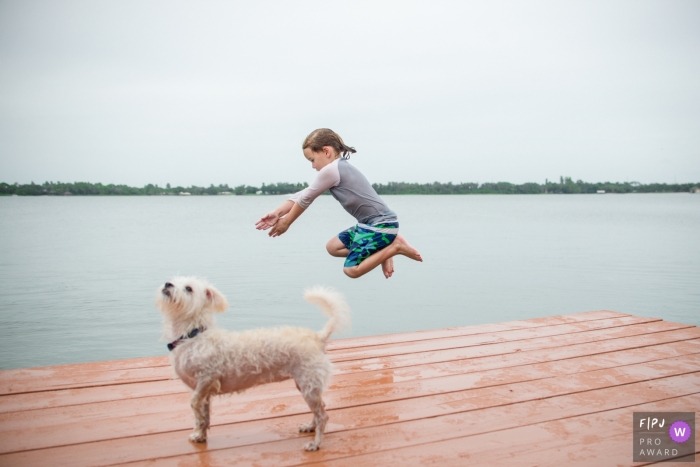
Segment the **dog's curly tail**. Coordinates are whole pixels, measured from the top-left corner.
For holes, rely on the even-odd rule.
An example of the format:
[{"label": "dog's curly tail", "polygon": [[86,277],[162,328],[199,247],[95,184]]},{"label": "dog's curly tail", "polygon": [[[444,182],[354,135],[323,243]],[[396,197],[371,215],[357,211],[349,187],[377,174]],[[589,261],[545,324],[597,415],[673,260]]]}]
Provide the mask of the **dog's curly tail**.
[{"label": "dog's curly tail", "polygon": [[349,328],[351,311],[345,300],[344,296],[339,292],[332,288],[317,285],[305,290],[304,297],[309,303],[313,303],[319,306],[326,315],[330,318],[322,330],[318,332],[320,338],[325,344],[333,333],[342,331]]}]

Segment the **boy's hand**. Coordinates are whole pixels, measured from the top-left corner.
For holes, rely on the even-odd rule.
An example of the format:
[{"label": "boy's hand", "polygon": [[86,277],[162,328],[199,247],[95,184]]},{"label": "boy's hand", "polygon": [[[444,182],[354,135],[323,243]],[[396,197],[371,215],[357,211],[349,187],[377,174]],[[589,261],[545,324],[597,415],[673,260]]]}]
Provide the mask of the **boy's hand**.
[{"label": "boy's hand", "polygon": [[268,213],[255,223],[256,229],[261,230],[266,230],[273,226],[277,224],[280,218],[278,214],[274,211]]},{"label": "boy's hand", "polygon": [[267,234],[271,237],[274,237],[279,236],[286,232],[288,229],[290,224],[289,223],[286,219],[287,218],[281,218],[274,226],[272,230]]}]

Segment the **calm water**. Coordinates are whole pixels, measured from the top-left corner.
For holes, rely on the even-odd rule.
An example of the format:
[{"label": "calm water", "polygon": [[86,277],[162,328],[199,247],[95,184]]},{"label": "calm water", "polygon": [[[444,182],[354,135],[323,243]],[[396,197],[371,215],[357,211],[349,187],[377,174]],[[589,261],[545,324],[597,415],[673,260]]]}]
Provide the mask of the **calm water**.
[{"label": "calm water", "polygon": [[387,203],[399,213],[402,232],[421,252],[426,261],[421,264],[398,257],[394,277],[386,281],[378,270],[354,282],[342,275],[342,261],[325,254],[324,242],[353,221],[331,197],[320,197],[284,236],[272,240],[252,227],[256,219],[282,201],[280,197],[0,197],[0,347],[2,369],[167,354],[160,336],[160,316],[153,304],[156,288],[174,274],[204,275],[227,296],[232,306],[219,320],[220,325],[232,329],[289,324],[319,328],[325,320],[317,309],[302,300],[302,289],[317,283],[335,286],[345,293],[353,310],[353,329],[345,337],[497,322],[600,309],[606,309],[700,325],[700,194],[639,195],[495,196],[386,196]]}]

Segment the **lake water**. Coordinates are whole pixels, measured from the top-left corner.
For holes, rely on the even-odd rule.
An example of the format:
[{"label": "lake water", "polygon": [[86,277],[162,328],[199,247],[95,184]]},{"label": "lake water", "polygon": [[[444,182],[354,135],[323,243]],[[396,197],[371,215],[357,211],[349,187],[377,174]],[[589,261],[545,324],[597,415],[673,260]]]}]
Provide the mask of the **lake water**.
[{"label": "lake water", "polygon": [[320,328],[325,320],[317,309],[303,301],[302,289],[314,284],[333,285],[345,293],[353,311],[353,329],[345,337],[490,323],[601,309],[606,309],[700,325],[700,194],[639,194],[635,195],[430,196],[385,196],[387,203],[399,214],[402,234],[424,255],[424,264],[397,257],[395,277],[385,280],[379,269],[355,281],[342,275],[342,260],[326,254],[325,241],[354,222],[330,196],[320,197],[283,237],[272,239],[254,228],[254,221],[285,199],[271,196],[224,197],[0,197],[0,365],[4,369],[168,354],[164,342],[160,341],[161,322],[153,301],[157,287],[176,274],[205,276],[228,297],[231,308],[217,320],[222,327],[237,329],[288,324]]}]

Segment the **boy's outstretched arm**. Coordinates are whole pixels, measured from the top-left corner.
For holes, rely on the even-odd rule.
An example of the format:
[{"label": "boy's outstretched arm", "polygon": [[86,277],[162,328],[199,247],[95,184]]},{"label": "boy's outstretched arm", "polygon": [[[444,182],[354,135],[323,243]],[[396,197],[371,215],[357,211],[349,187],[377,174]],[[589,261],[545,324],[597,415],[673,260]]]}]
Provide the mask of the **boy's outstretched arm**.
[{"label": "boy's outstretched arm", "polygon": [[274,210],[268,213],[256,222],[256,229],[261,230],[266,230],[271,227],[275,225],[279,220],[282,217],[289,213],[292,208],[294,202],[290,200],[287,200]]},{"label": "boy's outstretched arm", "polygon": [[298,192],[291,195],[289,200],[286,201],[276,209],[268,213],[255,223],[258,230],[266,230],[269,228],[274,227],[269,234],[272,238],[283,234],[289,227],[319,195],[339,183],[339,175],[337,169],[337,164],[334,166],[330,164],[320,170],[319,174],[311,185]]},{"label": "boy's outstretched arm", "polygon": [[298,203],[291,201],[292,205],[291,208],[286,215],[278,220],[268,235],[271,237],[279,236],[286,232],[291,224],[302,214],[304,213],[305,209],[301,207]]}]

